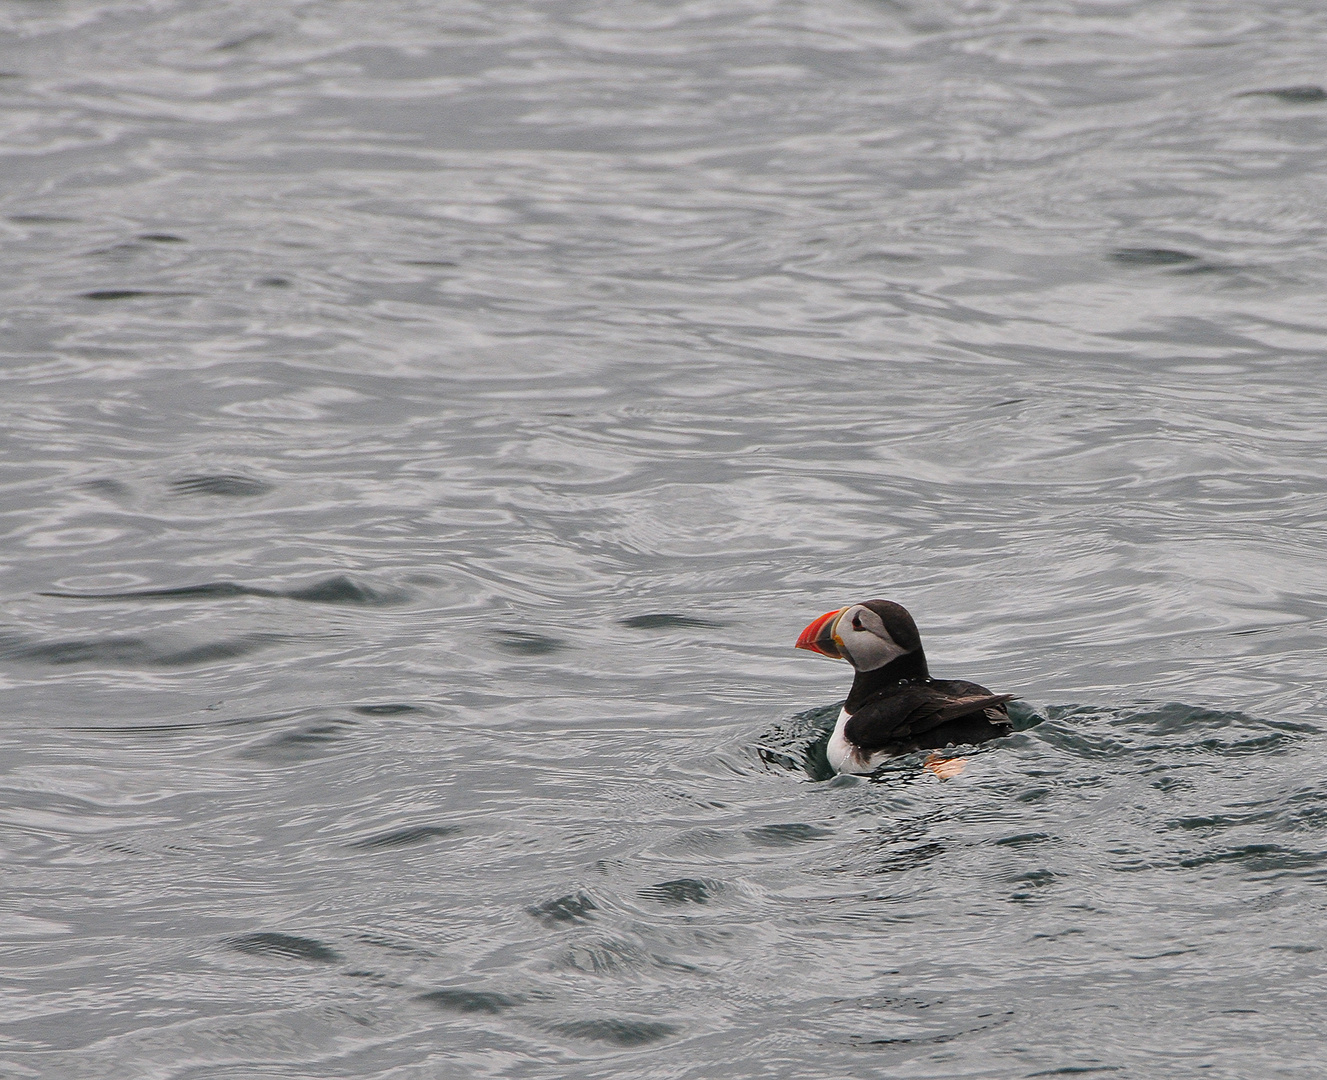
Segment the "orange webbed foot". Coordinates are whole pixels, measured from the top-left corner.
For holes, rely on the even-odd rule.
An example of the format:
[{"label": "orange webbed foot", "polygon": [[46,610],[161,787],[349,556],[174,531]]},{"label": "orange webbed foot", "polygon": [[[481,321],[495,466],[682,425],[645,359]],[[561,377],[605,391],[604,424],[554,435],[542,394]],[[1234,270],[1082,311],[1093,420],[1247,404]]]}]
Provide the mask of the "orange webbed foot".
[{"label": "orange webbed foot", "polygon": [[933,752],[923,763],[923,769],[932,773],[942,780],[947,780],[957,776],[964,771],[968,762],[967,758],[947,758]]}]

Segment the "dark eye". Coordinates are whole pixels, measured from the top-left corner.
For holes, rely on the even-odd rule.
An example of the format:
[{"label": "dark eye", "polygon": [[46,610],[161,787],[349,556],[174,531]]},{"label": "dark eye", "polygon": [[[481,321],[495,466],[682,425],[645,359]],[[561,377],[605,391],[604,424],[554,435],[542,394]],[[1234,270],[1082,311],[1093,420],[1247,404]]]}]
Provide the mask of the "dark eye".
[{"label": "dark eye", "polygon": [[854,616],[852,622],[852,629],[859,631],[863,629],[859,614]]}]

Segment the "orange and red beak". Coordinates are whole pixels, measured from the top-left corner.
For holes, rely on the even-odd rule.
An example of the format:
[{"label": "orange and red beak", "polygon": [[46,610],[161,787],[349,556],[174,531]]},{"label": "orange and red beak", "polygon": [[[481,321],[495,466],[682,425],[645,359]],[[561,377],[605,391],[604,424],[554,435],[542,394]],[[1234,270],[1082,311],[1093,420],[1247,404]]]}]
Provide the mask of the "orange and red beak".
[{"label": "orange and red beak", "polygon": [[796,643],[795,648],[810,650],[834,658],[844,658],[835,639],[834,630],[838,618],[847,608],[842,608],[824,614],[811,623],[803,630]]}]

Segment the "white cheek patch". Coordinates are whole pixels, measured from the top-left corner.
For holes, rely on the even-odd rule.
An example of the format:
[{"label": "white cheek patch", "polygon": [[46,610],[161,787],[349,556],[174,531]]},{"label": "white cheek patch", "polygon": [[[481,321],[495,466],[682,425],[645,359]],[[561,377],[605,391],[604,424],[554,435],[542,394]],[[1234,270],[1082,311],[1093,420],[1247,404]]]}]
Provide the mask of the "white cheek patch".
[{"label": "white cheek patch", "polygon": [[880,646],[887,656],[886,663],[891,662],[895,659],[905,654],[907,650],[901,647],[885,632],[884,638],[880,640]]},{"label": "white cheek patch", "polygon": [[870,671],[884,666],[909,652],[897,644],[879,620],[870,618],[875,614],[866,609],[861,616],[865,622],[879,622],[878,626],[864,626],[859,630],[853,630],[849,622],[846,634],[839,634],[852,658],[853,666],[860,671]]},{"label": "white cheek patch", "polygon": [[860,644],[854,649],[854,655],[860,655],[861,661],[858,670],[866,671],[875,670],[888,664],[904,654],[908,651],[900,647],[891,638],[883,639],[868,631],[864,631],[859,634]]}]

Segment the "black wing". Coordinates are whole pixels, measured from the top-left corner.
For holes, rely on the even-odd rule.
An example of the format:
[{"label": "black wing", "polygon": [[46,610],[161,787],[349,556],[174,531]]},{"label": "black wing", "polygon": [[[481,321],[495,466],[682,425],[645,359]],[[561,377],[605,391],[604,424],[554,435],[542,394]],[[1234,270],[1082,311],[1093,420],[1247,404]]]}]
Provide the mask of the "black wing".
[{"label": "black wing", "polygon": [[868,752],[918,742],[928,745],[935,740],[926,733],[944,734],[934,729],[953,727],[954,741],[981,741],[973,725],[983,728],[985,738],[1005,733],[1010,722],[1004,705],[1015,695],[993,693],[977,684],[956,680],[935,681],[899,685],[866,702],[848,721],[844,733],[849,742]]}]

